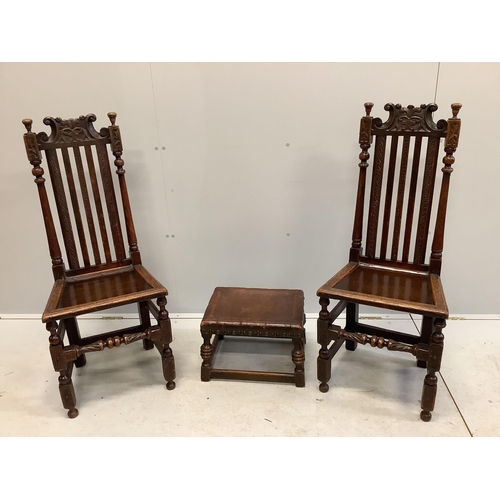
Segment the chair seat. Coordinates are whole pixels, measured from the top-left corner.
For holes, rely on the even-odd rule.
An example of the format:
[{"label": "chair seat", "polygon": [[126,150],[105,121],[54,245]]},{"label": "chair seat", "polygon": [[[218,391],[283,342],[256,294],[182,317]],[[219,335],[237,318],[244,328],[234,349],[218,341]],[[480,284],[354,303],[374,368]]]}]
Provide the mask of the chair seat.
[{"label": "chair seat", "polygon": [[317,290],[317,295],[325,298],[342,300],[376,307],[380,307],[442,318],[448,318],[448,310],[439,275],[383,267],[360,263],[349,263],[333,277]]},{"label": "chair seat", "polygon": [[167,289],[160,284],[142,265],[135,265],[95,273],[81,277],[68,278],[64,280],[57,280],[54,285],[42,318],[43,322],[89,313],[104,309],[156,298],[168,294]]}]

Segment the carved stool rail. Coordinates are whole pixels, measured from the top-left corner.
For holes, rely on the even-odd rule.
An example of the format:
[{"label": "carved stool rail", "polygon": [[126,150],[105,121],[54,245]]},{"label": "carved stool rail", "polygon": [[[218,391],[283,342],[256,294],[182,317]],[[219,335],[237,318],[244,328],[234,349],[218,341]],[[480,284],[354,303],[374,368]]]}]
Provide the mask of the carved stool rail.
[{"label": "carved stool rail", "polygon": [[[219,287],[218,287],[216,287],[201,322],[201,333],[204,342],[201,347],[201,356],[203,360],[201,368],[201,380],[224,379],[295,383],[297,387],[305,387],[304,365],[305,359],[304,349],[305,339],[304,293],[300,290]],[[294,373],[222,369],[216,369],[212,367],[219,342],[225,335],[234,336],[289,339],[293,340],[292,360],[295,365]],[[216,336],[211,343],[212,335]]]}]

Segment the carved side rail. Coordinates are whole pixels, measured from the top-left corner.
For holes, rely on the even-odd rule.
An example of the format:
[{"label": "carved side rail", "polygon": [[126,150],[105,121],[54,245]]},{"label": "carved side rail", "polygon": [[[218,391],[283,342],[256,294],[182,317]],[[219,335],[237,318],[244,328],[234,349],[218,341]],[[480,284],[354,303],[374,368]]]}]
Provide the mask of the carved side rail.
[{"label": "carved side rail", "polygon": [[429,348],[423,344],[407,344],[390,339],[385,339],[384,337],[362,333],[348,332],[337,326],[333,325],[329,328],[329,332],[332,333],[333,340],[351,340],[363,345],[369,345],[381,349],[385,347],[390,351],[408,352],[414,356],[419,360],[426,361],[429,359]]}]

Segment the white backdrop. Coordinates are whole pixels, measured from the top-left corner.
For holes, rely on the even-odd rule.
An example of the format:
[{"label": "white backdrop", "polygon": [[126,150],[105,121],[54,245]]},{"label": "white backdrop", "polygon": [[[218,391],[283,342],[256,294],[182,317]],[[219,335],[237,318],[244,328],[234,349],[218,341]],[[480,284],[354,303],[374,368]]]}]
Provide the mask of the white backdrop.
[{"label": "white backdrop", "polygon": [[32,118],[35,133],[46,129],[41,120],[47,115],[68,118],[95,112],[97,129],[108,125],[107,112],[116,111],[122,134],[125,165],[135,223],[145,266],[169,289],[169,312],[203,312],[215,286],[302,288],[306,295],[306,312],[318,312],[316,289],[348,261],[358,170],[358,129],[364,101],[375,102],[372,115],[386,118],[385,102],[419,105],[436,101],[439,106],[434,119],[451,117],[450,103],[461,102],[462,133],[451,184],[442,275],[450,313],[500,313],[500,261],[495,254],[500,245],[500,176],[495,144],[500,136],[500,122],[495,116],[500,77],[500,63],[203,63],[0,63],[1,120],[0,131],[2,181],[0,185],[0,224],[2,235],[0,314],[42,313],[52,282],[50,262],[38,197],[23,143],[23,118]]}]

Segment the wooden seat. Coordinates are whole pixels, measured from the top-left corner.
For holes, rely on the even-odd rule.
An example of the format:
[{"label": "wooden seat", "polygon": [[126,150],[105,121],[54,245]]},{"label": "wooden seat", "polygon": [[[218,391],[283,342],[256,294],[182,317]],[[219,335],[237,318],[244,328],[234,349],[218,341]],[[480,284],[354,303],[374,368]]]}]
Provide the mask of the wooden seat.
[{"label": "wooden seat", "polygon": [[[175,387],[175,363],[170,344],[172,340],[171,326],[166,307],[168,290],[143,267],[137,241],[126,183],[120,129],[115,125],[116,113],[107,113],[112,124],[97,132],[93,127],[96,117],[92,114],[75,119],[45,118],[43,122],[51,128],[51,134],[32,132],[32,119],[22,120],[28,132],[24,134],[25,147],[38,190],[45,225],[55,281],[42,318],[49,333],[50,351],[55,371],[59,372],[59,388],[64,408],[68,409],[68,415],[71,419],[78,415],[72,377],[73,366],[82,367],[86,364],[86,354],[142,340],[144,348],[148,350],[156,346],[162,357],[163,371],[168,390]],[[140,324],[136,326],[82,338],[78,329],[77,316],[129,304],[137,304]],[[109,152],[113,153],[118,187],[114,183],[110,165]],[[42,151],[49,170],[50,185],[45,181],[42,165]],[[123,221],[126,229],[129,256],[126,254],[122,229]],[[52,215],[56,210],[59,220],[59,228],[54,222]],[[151,325],[150,312],[157,321],[156,325]],[[67,266],[64,261],[60,241],[64,247]],[[116,202],[120,193],[121,205]]]},{"label": "wooden seat", "polygon": [[417,314],[428,314],[438,317],[447,318],[448,312],[441,283],[438,275],[411,272],[359,263],[349,263],[336,275],[318,290],[318,296],[348,301],[355,301],[359,304],[374,305],[374,297],[377,297],[377,306]]},{"label": "wooden seat", "polygon": [[[348,350],[354,351],[359,343],[395,351],[408,352],[416,357],[418,366],[427,368],[421,402],[421,420],[429,421],[434,408],[437,386],[436,372],[440,369],[444,338],[442,331],[446,324],[448,309],[440,278],[449,183],[460,131],[459,104],[452,104],[452,118],[435,122],[432,115],[438,109],[436,104],[404,107],[390,103],[383,108],[390,113],[386,122],[370,116],[373,104],[365,103],[366,116],[361,119],[359,139],[361,149],[359,166],[360,170],[352,241],[348,264],[317,290],[321,308],[317,326],[318,342],[321,346],[318,358],[318,376],[321,392],[328,392],[331,373],[331,360],[345,341]],[[359,304],[423,315],[420,335],[411,335],[359,323]],[[437,206],[433,207],[436,184],[438,157],[442,140],[444,143],[443,172]],[[371,179],[368,179],[369,149],[375,137],[375,148]],[[431,221],[435,222],[430,258],[425,259]],[[346,326],[342,328],[332,323],[346,309]],[[329,311],[330,299],[340,301]],[[363,234],[366,240],[366,249],[362,248]]]},{"label": "wooden seat", "polygon": [[107,308],[120,306],[136,302],[138,297],[142,300],[151,300],[167,293],[165,288],[149,274],[142,265],[128,266],[101,272],[93,276],[88,275],[56,281],[46,308],[42,316],[43,322],[61,318],[70,315],[89,313]]}]

